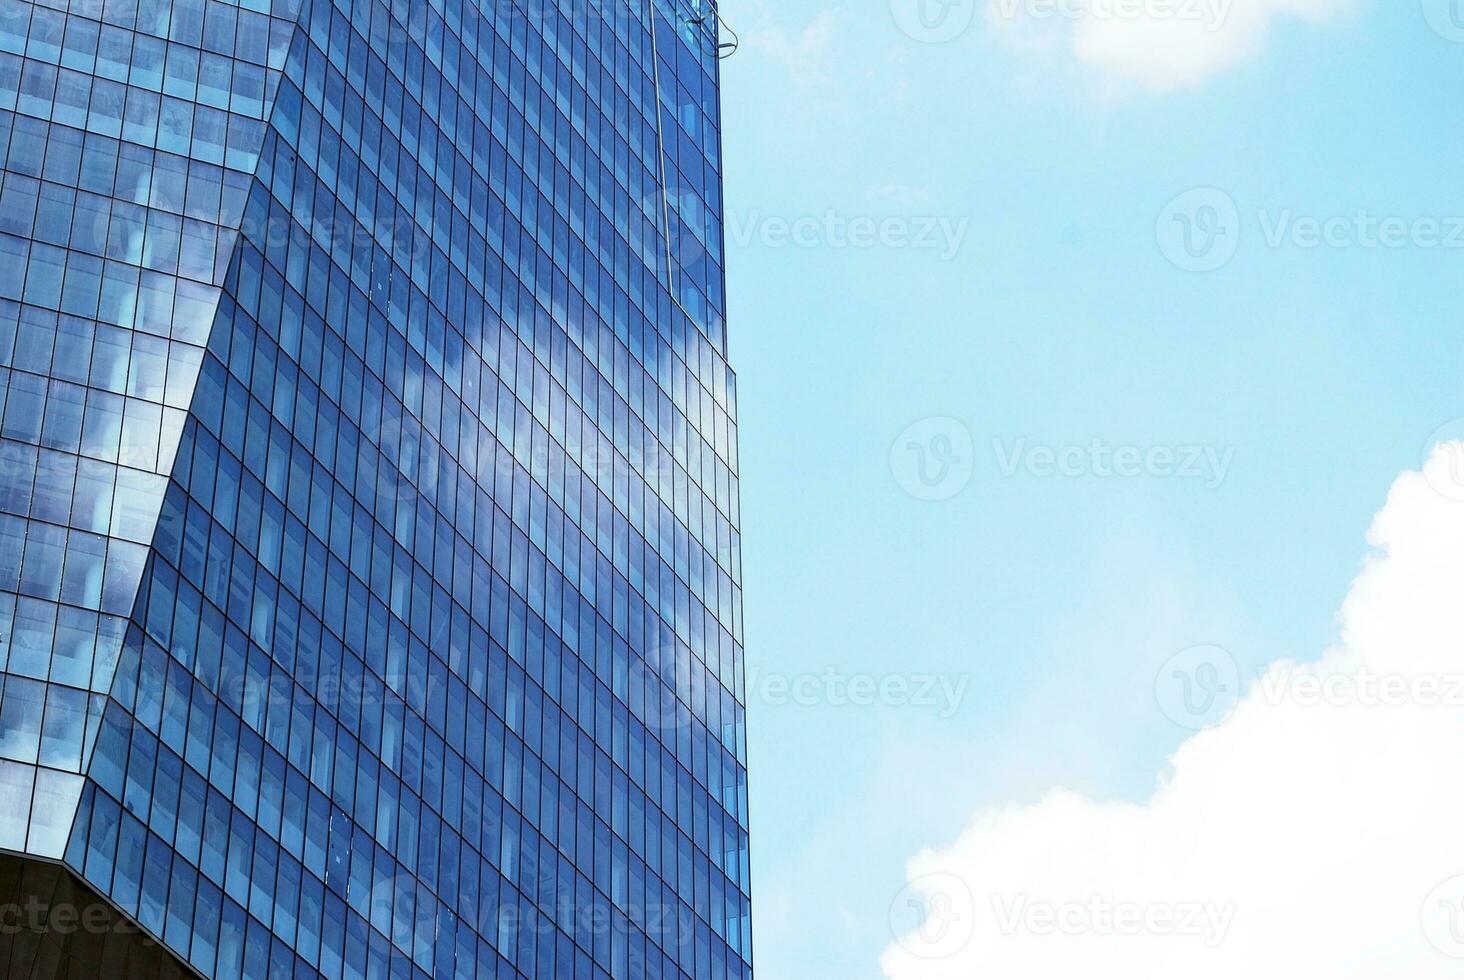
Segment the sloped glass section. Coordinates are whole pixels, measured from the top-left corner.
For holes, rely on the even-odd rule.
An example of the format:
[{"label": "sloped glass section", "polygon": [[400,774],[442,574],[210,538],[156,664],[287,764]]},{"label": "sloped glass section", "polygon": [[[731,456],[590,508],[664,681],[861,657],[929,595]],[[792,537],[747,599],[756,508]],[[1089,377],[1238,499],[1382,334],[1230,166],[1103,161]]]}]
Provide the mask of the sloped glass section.
[{"label": "sloped glass section", "polygon": [[[84,738],[91,748],[62,860],[83,882],[202,975],[213,977],[751,977],[735,388],[720,333],[721,292],[720,261],[673,265],[667,218],[668,181],[691,181],[691,151],[665,149],[667,134],[695,131],[698,159],[718,158],[716,127],[679,115],[683,92],[715,101],[715,74],[645,0],[481,5],[450,0],[306,0],[281,70],[250,178],[240,185],[238,226],[216,293],[130,603],[109,620],[108,672]],[[719,177],[703,165],[677,214],[720,256]]]},{"label": "sloped glass section", "polygon": [[0,808],[0,846],[59,858],[134,600],[219,298],[299,4],[216,0],[82,0],[70,4],[0,0],[0,554],[0,760],[6,760],[7,806]]}]

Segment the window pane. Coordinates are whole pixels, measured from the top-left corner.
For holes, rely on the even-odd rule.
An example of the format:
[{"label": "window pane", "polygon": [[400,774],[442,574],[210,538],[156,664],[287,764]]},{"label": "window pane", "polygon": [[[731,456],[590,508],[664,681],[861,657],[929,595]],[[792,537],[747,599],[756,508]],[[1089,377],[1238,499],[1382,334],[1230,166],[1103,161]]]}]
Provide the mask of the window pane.
[{"label": "window pane", "polygon": [[0,760],[0,848],[18,851],[25,849],[27,828],[31,811],[32,791],[35,770],[31,766]]},{"label": "window pane", "polygon": [[0,757],[32,764],[37,761],[40,738],[40,731],[46,684],[11,675],[6,677],[3,690],[0,694]]}]

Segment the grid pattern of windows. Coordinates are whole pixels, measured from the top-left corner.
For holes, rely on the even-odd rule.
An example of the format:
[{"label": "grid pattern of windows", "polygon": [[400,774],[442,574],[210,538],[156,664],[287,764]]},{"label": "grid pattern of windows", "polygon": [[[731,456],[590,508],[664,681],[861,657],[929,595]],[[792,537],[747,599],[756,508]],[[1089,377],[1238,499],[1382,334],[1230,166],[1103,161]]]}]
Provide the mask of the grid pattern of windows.
[{"label": "grid pattern of windows", "polygon": [[95,737],[198,372],[294,23],[292,11],[211,0],[118,0],[40,3],[0,0],[0,847],[51,857],[61,856]]},{"label": "grid pattern of windows", "polygon": [[[188,211],[196,138],[178,213],[144,200],[130,249],[114,259],[102,234],[101,281],[114,263],[171,283],[170,309],[123,323],[89,310],[94,365],[104,326],[129,330],[125,380],[99,385],[59,353],[71,270],[52,305],[0,289],[14,312],[6,405],[33,376],[44,400],[0,491],[21,498],[10,473],[32,468],[24,510],[5,503],[0,553],[58,548],[59,592],[37,594],[19,570],[7,657],[15,663],[38,602],[55,609],[52,639],[26,642],[80,674],[74,757],[46,738],[51,705],[40,708],[35,757],[0,746],[19,771],[84,773],[48,849],[205,976],[751,977],[734,378],[725,363],[714,15],[690,0],[571,1],[305,0],[298,10],[240,10],[225,33],[211,33],[216,0],[155,6],[201,11],[201,34],[167,40],[194,49],[197,108],[208,38],[244,45],[243,14],[256,13],[249,56],[231,78],[258,136],[232,169],[228,133],[211,220]],[[47,122],[24,101],[31,64],[54,47],[59,64],[71,27],[35,29],[43,5],[1,0],[29,16],[0,55],[0,90],[11,132]],[[157,481],[136,492],[117,475],[110,498],[131,501],[103,531],[59,515],[50,489],[98,462]],[[146,467],[87,452],[92,395],[116,397],[120,418],[92,446],[128,446],[130,410],[162,413]],[[86,603],[65,590],[81,528],[106,545]],[[80,444],[68,450],[47,440],[52,398],[72,407]],[[54,326],[47,369],[39,370],[30,326],[47,312]],[[92,646],[62,658],[61,615],[92,617],[67,628]],[[14,171],[39,202],[49,178],[6,162],[4,194]],[[213,226],[207,270],[189,238],[189,221]],[[2,240],[36,251],[37,219]],[[164,157],[159,126],[144,171],[155,182]],[[135,201],[113,188],[89,190],[112,210]],[[77,124],[84,172],[94,131]],[[204,291],[201,310],[184,306],[185,287]],[[115,588],[110,547],[128,556]],[[83,178],[48,181],[80,198]]]}]

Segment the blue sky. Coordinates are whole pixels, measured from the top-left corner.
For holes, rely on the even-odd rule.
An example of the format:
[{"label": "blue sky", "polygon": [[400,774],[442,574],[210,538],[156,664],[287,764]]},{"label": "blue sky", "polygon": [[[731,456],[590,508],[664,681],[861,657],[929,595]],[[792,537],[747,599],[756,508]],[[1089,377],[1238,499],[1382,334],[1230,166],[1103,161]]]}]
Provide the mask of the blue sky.
[{"label": "blue sky", "polygon": [[[981,0],[968,29],[947,43],[922,43],[897,26],[903,2],[723,0],[722,14],[744,40],[723,71],[730,344],[739,382],[756,956],[759,980],[878,977],[911,857],[954,842],[978,811],[1034,803],[1055,786],[1101,801],[1143,801],[1188,731],[1155,696],[1155,673],[1177,653],[1203,643],[1224,647],[1247,677],[1278,658],[1314,658],[1334,637],[1337,612],[1367,552],[1367,530],[1399,472],[1420,466],[1434,432],[1464,413],[1462,304],[1464,47],[1432,31],[1418,0],[1234,0],[1235,33],[1169,60],[1121,36],[1082,40],[1070,18],[1014,26],[990,19]],[[1173,251],[1179,216],[1234,237],[1235,254],[1214,271],[1187,272]],[[913,442],[936,456],[960,457],[945,486],[912,485]],[[1140,453],[1137,476],[1113,472]]]}]

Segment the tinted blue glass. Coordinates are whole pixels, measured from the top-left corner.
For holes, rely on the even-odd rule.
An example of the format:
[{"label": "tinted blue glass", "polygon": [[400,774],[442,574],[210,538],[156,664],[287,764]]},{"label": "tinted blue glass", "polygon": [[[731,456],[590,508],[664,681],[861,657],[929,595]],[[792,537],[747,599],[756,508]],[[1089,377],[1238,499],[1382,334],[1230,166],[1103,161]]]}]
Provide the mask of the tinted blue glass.
[{"label": "tinted blue glass", "polygon": [[0,0],[0,567],[0,614],[12,623],[0,663],[0,846],[56,858],[206,976],[749,977],[751,956],[734,377],[726,364],[715,16],[700,0],[616,0],[565,4],[400,0],[162,0],[54,6]]}]

